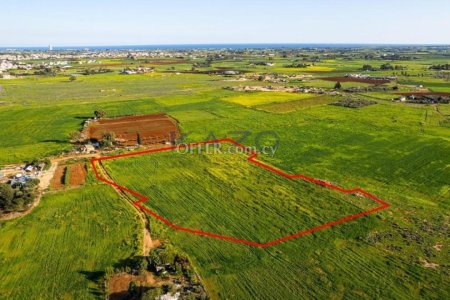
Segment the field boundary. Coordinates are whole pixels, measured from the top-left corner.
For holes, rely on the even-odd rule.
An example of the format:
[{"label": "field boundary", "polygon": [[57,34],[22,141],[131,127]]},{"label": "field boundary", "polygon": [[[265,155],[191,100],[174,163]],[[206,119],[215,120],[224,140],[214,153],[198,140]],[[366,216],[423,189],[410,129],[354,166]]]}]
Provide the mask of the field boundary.
[{"label": "field boundary", "polygon": [[[219,139],[176,146],[171,146],[148,150],[117,155],[95,158],[90,160],[95,176],[99,180],[125,192],[129,193],[139,199],[132,203],[141,210],[157,219],[172,228],[179,231],[183,231],[199,235],[263,248],[275,245],[279,243],[337,225],[387,208],[391,205],[361,188],[347,189],[334,185],[323,180],[314,178],[301,174],[290,174],[283,171],[258,160],[258,153],[241,144],[230,138]],[[111,160],[120,158],[173,150],[199,146],[209,144],[223,143],[225,142],[232,143],[237,147],[243,149],[249,156],[246,160],[264,169],[289,179],[300,179],[346,194],[357,194],[370,199],[379,204],[379,206],[320,225],[289,235],[264,243],[260,243],[253,241],[240,239],[233,237],[189,228],[176,225],[143,205],[142,203],[149,201],[149,198],[137,192],[126,187],[122,186],[111,180],[106,179],[99,174],[96,164],[106,160]]]}]

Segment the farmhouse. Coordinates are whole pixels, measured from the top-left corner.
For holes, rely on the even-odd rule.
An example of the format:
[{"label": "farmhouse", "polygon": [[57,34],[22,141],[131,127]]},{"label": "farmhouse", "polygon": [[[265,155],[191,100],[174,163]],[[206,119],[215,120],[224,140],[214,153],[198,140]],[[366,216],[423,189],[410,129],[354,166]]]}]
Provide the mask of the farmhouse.
[{"label": "farmhouse", "polygon": [[90,144],[87,144],[83,146],[81,150],[82,150],[83,153],[95,153],[96,150],[95,149],[94,145]]},{"label": "farmhouse", "polygon": [[410,92],[408,93],[400,93],[400,97],[395,99],[394,101],[398,101],[405,102],[420,104],[435,104],[439,103],[446,104],[450,103],[450,93],[446,93],[442,92],[443,93],[435,92]]},{"label": "farmhouse", "polygon": [[29,176],[18,173],[20,174],[16,174],[12,180],[11,178],[10,185],[14,187],[17,186],[24,186],[30,178]]}]

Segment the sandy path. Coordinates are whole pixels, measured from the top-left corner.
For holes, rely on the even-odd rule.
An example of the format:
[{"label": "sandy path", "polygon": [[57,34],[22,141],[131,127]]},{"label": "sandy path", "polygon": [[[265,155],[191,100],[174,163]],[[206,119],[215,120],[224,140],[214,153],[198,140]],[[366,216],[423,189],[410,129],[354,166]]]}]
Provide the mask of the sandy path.
[{"label": "sandy path", "polygon": [[[101,156],[98,154],[73,154],[71,155],[53,158],[50,159],[51,163],[51,167],[46,171],[42,171],[42,176],[38,179],[40,180],[39,187],[39,193],[36,199],[26,211],[9,213],[2,216],[0,216],[0,221],[5,221],[14,219],[22,217],[27,215],[32,212],[34,208],[38,206],[40,202],[42,197],[45,193],[45,190],[49,187],[53,177],[57,169],[59,163],[72,159],[79,158],[91,158]],[[16,165],[8,165],[7,168],[11,169],[11,172],[17,173],[18,171],[14,168],[24,164],[18,164]]]}]

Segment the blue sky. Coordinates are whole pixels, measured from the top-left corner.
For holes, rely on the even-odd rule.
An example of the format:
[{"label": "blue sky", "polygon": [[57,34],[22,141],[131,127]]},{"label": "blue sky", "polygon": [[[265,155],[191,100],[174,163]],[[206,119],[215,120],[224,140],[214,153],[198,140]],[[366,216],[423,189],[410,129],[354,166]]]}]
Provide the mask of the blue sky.
[{"label": "blue sky", "polygon": [[0,0],[0,46],[45,46],[49,44],[57,46],[109,45],[191,44],[232,43],[421,43],[450,44],[450,0],[273,0],[269,1],[261,0],[168,0],[164,1],[144,0]]}]

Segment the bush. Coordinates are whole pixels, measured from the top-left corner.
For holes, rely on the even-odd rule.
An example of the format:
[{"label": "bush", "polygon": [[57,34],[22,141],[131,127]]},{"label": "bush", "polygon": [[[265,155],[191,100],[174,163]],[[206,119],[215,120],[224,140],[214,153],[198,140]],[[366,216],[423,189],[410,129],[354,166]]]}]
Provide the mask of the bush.
[{"label": "bush", "polygon": [[70,174],[70,169],[69,167],[65,167],[64,172],[64,184],[65,186],[69,186]]},{"label": "bush", "polygon": [[0,209],[3,210],[9,210],[13,208],[14,204],[13,205],[13,200],[15,195],[14,191],[10,185],[6,184],[0,184]]},{"label": "bush", "polygon": [[330,105],[347,107],[350,108],[358,108],[376,104],[378,103],[375,101],[360,99],[353,99],[347,98],[349,99],[342,99],[336,102],[330,103]]}]

